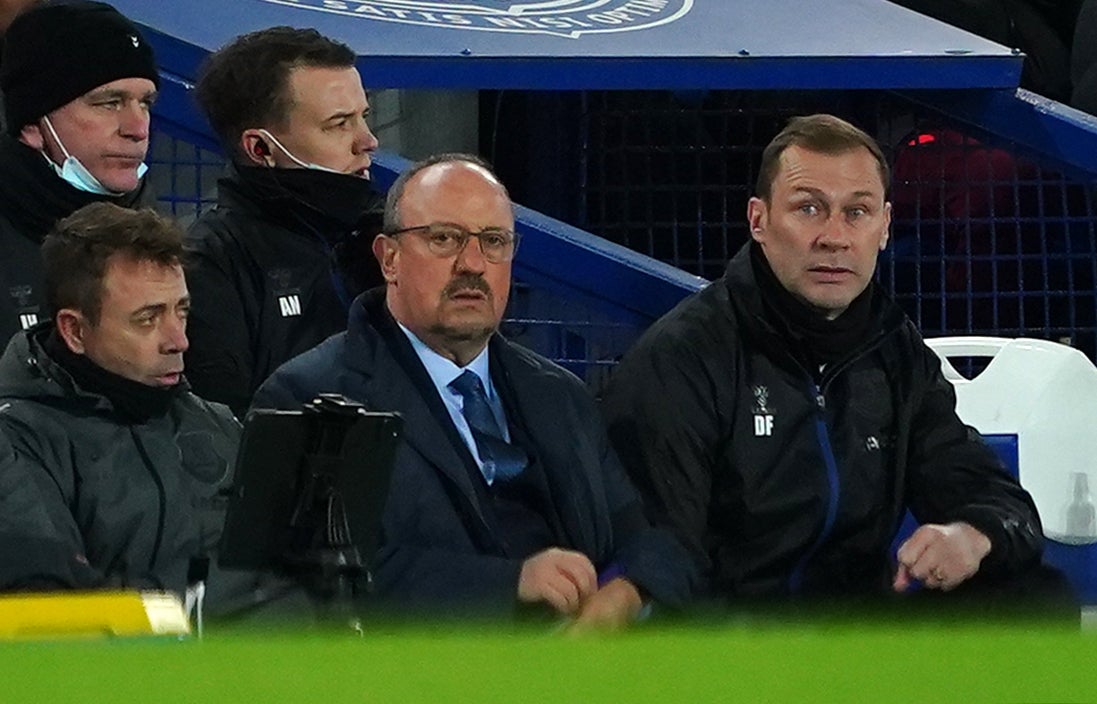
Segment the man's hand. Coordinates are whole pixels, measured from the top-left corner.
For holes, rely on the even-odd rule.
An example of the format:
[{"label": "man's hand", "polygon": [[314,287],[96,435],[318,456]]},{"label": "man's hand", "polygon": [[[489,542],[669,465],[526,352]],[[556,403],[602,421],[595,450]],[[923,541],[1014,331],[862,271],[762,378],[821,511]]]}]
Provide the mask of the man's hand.
[{"label": "man's hand", "polygon": [[893,584],[894,591],[901,592],[906,591],[913,580],[920,580],[926,588],[949,591],[976,574],[982,559],[990,552],[991,544],[988,537],[966,522],[958,522],[945,525],[933,524],[922,525],[897,551],[898,568]]},{"label": "man's hand", "polygon": [[581,553],[554,547],[535,554],[523,562],[518,583],[518,599],[524,602],[547,602],[561,614],[572,615],[578,612],[583,601],[598,591],[596,570],[590,560]]},{"label": "man's hand", "polygon": [[575,620],[568,630],[573,633],[596,630],[603,631],[621,630],[636,618],[642,607],[642,598],[637,588],[625,577],[617,577],[608,582],[584,602]]}]

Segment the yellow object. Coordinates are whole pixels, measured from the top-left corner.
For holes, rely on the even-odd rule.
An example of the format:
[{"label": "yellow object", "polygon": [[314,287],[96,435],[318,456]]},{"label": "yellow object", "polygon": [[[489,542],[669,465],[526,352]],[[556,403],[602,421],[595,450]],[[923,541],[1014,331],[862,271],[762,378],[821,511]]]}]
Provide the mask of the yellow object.
[{"label": "yellow object", "polygon": [[115,636],[172,635],[188,635],[191,627],[178,596],[167,592],[105,591],[101,592],[70,592],[0,596],[0,639]]}]

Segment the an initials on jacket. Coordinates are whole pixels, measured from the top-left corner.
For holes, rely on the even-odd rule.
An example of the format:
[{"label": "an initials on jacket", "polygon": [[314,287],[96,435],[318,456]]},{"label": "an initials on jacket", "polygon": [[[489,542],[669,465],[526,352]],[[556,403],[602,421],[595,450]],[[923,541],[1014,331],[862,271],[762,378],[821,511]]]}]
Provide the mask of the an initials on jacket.
[{"label": "an initials on jacket", "polygon": [[769,401],[768,396],[769,392],[767,387],[763,385],[757,385],[752,387],[752,392],[754,399],[754,404],[752,409],[754,424],[754,433],[756,437],[772,437],[774,421],[773,409],[768,406]]},{"label": "an initials on jacket", "polygon": [[291,294],[287,295],[278,296],[279,306],[282,317],[289,317],[301,315],[301,306],[298,294]]},{"label": "an initials on jacket", "polygon": [[300,297],[300,289],[295,283],[301,280],[301,273],[290,268],[275,268],[267,271],[267,275],[271,282],[271,292],[277,300],[280,313],[283,318],[296,317],[302,315],[302,307]]}]

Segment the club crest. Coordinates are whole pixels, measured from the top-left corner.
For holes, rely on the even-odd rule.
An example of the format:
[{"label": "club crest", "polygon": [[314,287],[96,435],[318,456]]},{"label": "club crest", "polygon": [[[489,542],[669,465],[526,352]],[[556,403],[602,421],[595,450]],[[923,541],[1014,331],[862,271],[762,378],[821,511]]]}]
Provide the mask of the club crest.
[{"label": "club crest", "polygon": [[769,393],[768,387],[761,385],[752,386],[752,393],[755,401],[753,411],[754,413],[761,414],[772,413],[771,409],[768,407]]},{"label": "club crest", "polygon": [[689,12],[696,0],[528,0],[524,2],[509,0],[259,0],[269,3],[370,20],[436,27],[497,32],[546,34],[574,38],[589,34],[641,30],[673,22]]}]

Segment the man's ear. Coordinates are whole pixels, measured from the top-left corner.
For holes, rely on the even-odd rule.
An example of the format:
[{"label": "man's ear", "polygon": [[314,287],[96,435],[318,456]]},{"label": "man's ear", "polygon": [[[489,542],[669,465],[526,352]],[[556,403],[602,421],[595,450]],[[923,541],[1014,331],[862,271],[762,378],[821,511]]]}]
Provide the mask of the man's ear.
[{"label": "man's ear", "polygon": [[892,212],[892,204],[889,202],[885,202],[884,207],[884,229],[879,246],[879,250],[882,251],[886,248],[890,235],[890,228]]},{"label": "man's ear", "polygon": [[757,197],[753,197],[748,201],[747,214],[748,222],[751,232],[751,237],[756,241],[761,243],[763,239],[763,234],[768,221],[768,210],[766,202],[762,199]]},{"label": "man's ear", "polygon": [[372,248],[373,253],[380,266],[384,278],[387,283],[395,283],[397,278],[396,273],[396,261],[398,257],[399,249],[398,242],[393,238],[383,234],[378,234],[373,241]]},{"label": "man's ear", "polygon": [[76,354],[85,354],[84,339],[88,324],[82,313],[74,309],[66,308],[58,311],[55,317],[56,328],[59,335],[69,349]]},{"label": "man's ear", "polygon": [[240,148],[248,165],[274,167],[275,163],[267,140],[258,128],[250,128],[241,132],[240,143]]},{"label": "man's ear", "polygon": [[30,123],[21,128],[19,137],[19,141],[31,148],[39,151],[43,151],[45,147],[45,140],[41,129],[37,123]]}]

